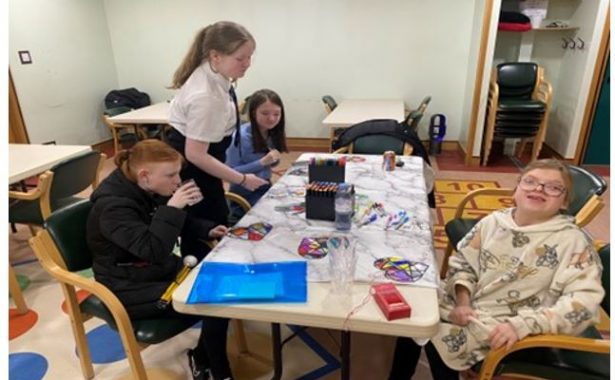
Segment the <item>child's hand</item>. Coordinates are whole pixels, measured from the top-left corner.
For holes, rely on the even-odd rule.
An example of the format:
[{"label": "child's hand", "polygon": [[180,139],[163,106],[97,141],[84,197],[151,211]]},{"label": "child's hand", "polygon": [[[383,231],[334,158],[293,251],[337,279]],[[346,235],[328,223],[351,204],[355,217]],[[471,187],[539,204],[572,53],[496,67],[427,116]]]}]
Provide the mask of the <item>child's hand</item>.
[{"label": "child's hand", "polygon": [[188,205],[191,205],[197,203],[203,199],[203,196],[198,186],[192,181],[183,184],[176,190],[168,201],[166,205],[177,208],[182,209]]},{"label": "child's hand", "polygon": [[496,349],[502,346],[506,345],[507,350],[511,348],[519,339],[516,330],[510,323],[506,322],[498,324],[489,334],[488,337],[492,349]]},{"label": "child's hand", "polygon": [[265,156],[261,158],[261,164],[264,166],[269,166],[274,164],[280,160],[280,152],[275,149],[271,149]]},{"label": "child's hand", "polygon": [[462,306],[457,306],[451,311],[449,315],[449,319],[455,324],[460,326],[464,326],[468,325],[470,317],[477,317],[476,313],[471,306],[461,305]]},{"label": "child's hand", "polygon": [[218,238],[224,236],[228,232],[228,228],[226,226],[222,225],[218,225],[209,231],[208,235],[212,238]]}]

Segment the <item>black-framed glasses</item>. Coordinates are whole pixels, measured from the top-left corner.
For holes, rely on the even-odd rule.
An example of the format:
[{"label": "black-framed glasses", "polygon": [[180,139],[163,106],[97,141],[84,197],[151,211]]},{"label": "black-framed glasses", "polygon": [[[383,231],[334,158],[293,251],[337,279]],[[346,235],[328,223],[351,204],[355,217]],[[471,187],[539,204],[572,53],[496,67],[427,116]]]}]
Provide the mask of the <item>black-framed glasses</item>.
[{"label": "black-framed glasses", "polygon": [[519,182],[519,186],[522,190],[527,191],[534,191],[541,187],[542,187],[542,192],[548,196],[558,197],[565,193],[566,189],[563,185],[554,183],[543,183],[539,182],[536,178],[529,176],[522,178]]}]

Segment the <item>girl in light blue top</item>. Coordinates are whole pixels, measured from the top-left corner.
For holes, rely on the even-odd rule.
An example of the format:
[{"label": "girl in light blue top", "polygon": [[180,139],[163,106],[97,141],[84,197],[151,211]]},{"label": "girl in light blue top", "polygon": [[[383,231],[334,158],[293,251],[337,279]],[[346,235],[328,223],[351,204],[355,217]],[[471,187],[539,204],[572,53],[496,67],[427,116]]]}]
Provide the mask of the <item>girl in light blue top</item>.
[{"label": "girl in light blue top", "polygon": [[[227,158],[226,164],[239,172],[246,174],[252,173],[265,180],[270,181],[272,173],[271,168],[279,163],[280,152],[288,152],[286,142],[284,109],[283,104],[278,94],[271,90],[263,89],[257,91],[249,97],[248,109],[250,122],[240,126],[240,139],[239,144],[234,144],[238,134],[235,133],[231,144],[226,153]],[[271,186],[270,183],[251,191],[241,186],[231,185],[230,190],[244,197],[252,206],[260,199]]]}]

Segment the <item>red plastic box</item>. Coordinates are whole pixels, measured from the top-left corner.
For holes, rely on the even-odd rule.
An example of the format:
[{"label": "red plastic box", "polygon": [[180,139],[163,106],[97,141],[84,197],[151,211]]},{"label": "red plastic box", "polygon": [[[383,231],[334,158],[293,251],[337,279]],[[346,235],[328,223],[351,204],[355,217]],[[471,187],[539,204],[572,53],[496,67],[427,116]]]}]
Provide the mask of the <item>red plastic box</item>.
[{"label": "red plastic box", "polygon": [[403,297],[394,284],[378,284],[372,286],[374,299],[388,320],[392,320],[410,317],[411,313],[411,308],[410,306]]}]

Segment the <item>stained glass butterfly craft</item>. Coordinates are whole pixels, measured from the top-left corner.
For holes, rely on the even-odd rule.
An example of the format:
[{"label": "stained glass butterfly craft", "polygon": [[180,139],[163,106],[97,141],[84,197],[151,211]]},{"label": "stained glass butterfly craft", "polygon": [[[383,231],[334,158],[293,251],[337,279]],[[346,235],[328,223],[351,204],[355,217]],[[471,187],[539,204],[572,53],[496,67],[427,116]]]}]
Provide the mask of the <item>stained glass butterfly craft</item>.
[{"label": "stained glass butterfly craft", "polygon": [[367,161],[365,157],[357,156],[346,156],[346,161],[349,162],[359,163]]},{"label": "stained glass butterfly craft", "polygon": [[256,241],[260,241],[272,230],[273,226],[270,224],[261,222],[252,224],[246,227],[234,227],[229,230],[227,234],[231,237],[243,240]]},{"label": "stained glass butterfly craft", "polygon": [[292,214],[297,214],[301,213],[305,211],[305,202],[301,202],[299,203],[295,203],[283,205],[275,206],[274,209],[275,211],[284,212],[288,212]]},{"label": "stained glass butterfly craft", "polygon": [[307,259],[321,259],[325,257],[328,253],[327,242],[329,237],[304,237],[301,241],[299,245],[298,250],[299,255]]},{"label": "stained glass butterfly craft", "polygon": [[429,267],[426,263],[412,261],[397,257],[384,257],[386,258],[381,258],[374,261],[374,267],[384,271],[385,277],[391,280],[401,282],[412,283],[421,279]]},{"label": "stained glass butterfly craft", "polygon": [[305,197],[305,188],[302,186],[290,186],[288,187],[275,187],[271,189],[266,193],[266,197],[275,199],[279,199],[289,197]]}]

